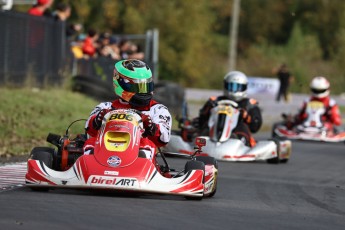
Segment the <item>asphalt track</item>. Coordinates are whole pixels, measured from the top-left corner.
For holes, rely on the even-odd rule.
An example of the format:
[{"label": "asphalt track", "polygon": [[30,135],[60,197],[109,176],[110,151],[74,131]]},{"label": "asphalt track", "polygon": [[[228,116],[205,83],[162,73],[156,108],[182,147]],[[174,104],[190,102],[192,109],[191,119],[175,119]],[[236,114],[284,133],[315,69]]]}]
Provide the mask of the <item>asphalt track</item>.
[{"label": "asphalt track", "polygon": [[[220,162],[218,191],[214,198],[197,201],[189,201],[177,196],[145,195],[138,196],[115,193],[95,193],[91,191],[67,190],[54,190],[47,192],[34,192],[24,186],[0,190],[0,229],[100,229],[171,229],[175,230],[180,229],[247,229],[328,229],[345,229],[345,145],[308,142],[294,142],[292,155],[290,161],[286,164],[272,165],[264,162],[242,163]],[[275,121],[280,120],[280,112],[296,112],[305,95],[293,95],[293,100],[289,103],[275,103],[274,97],[258,98],[263,110],[264,121],[269,125]],[[222,93],[215,91],[195,92],[189,89],[186,96],[190,100],[206,100],[210,96]],[[173,167],[179,168],[184,165],[185,159],[168,158],[169,162]],[[191,116],[196,115],[200,105],[192,106]],[[0,175],[0,185],[12,177]],[[260,139],[269,138],[267,133],[256,137]],[[339,104],[344,105],[345,99],[337,98]]]},{"label": "asphalt track", "polygon": [[[170,229],[174,230],[181,229],[288,229],[345,229],[345,145],[308,142],[294,142],[292,155],[290,161],[286,164],[273,165],[262,162],[242,163],[220,162],[218,191],[214,198],[206,199],[199,201],[190,201],[178,196],[144,195],[140,196],[111,193],[95,193],[90,191],[68,190],[64,189],[45,192],[35,192],[24,186],[6,190],[0,192],[0,229],[48,229],[52,230],[71,229]],[[168,158],[170,164],[175,168],[183,165],[184,159]],[[267,137],[261,135],[258,139],[263,139]]]}]

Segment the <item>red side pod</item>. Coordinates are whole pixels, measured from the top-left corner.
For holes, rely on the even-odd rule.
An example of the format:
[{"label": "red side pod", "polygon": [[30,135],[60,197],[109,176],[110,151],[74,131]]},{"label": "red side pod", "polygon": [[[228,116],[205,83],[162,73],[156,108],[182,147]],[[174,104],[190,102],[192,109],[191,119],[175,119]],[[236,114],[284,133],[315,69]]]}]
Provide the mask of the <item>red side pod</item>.
[{"label": "red side pod", "polygon": [[29,159],[28,161],[27,168],[27,172],[25,178],[27,182],[31,183],[35,183],[39,184],[42,182],[47,182],[48,184],[55,185],[55,183],[51,182],[48,178],[47,180],[48,175],[47,172],[44,171],[43,167],[43,163],[40,163],[40,161]]},{"label": "red side pod", "polygon": [[189,191],[199,191],[204,189],[203,179],[204,175],[204,171],[202,170],[196,170],[194,174],[186,179],[186,180],[182,182],[184,185],[184,186],[178,189],[172,191],[170,192],[179,193]]}]

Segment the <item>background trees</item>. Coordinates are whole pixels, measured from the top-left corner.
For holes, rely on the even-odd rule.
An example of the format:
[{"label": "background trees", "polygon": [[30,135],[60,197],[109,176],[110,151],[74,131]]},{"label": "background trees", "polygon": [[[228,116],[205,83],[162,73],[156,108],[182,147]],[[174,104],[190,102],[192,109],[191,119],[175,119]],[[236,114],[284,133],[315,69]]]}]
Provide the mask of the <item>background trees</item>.
[{"label": "background trees", "polygon": [[[229,42],[228,38],[232,4],[232,0],[199,0],[195,1],[177,0],[147,0],[143,1],[135,0],[70,0],[73,10],[72,21],[83,23],[85,28],[96,28],[101,31],[108,31],[116,34],[137,33],[144,33],[147,29],[158,28],[160,32],[160,78],[172,80],[188,87],[197,87],[220,88],[222,84],[221,80],[228,69],[227,51]],[[253,76],[275,77],[272,73],[272,68],[279,66],[283,62],[287,63],[297,79],[292,89],[297,92],[308,92],[308,82],[314,75],[324,75],[331,79],[333,92],[341,92],[345,83],[345,71],[343,67],[343,57],[345,53],[345,32],[344,28],[345,18],[345,0],[242,0],[240,16],[237,69]]]}]

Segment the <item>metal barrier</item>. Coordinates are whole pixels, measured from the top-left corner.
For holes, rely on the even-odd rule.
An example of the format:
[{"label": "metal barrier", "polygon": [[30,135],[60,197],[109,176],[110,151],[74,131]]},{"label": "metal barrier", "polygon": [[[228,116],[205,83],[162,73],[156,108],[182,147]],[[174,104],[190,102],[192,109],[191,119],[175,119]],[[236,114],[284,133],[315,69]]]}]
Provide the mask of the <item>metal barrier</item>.
[{"label": "metal barrier", "polygon": [[37,17],[22,13],[10,11],[1,11],[0,16],[0,84],[21,85],[29,81],[33,84],[37,85],[52,84],[60,84],[62,80],[60,76],[60,72],[64,64],[66,52],[65,25],[64,23],[41,17]]},{"label": "metal barrier", "polygon": [[[61,84],[63,81],[63,73],[67,73],[72,76],[81,75],[97,78],[104,80],[104,76],[111,77],[114,60],[110,60],[105,58],[99,58],[90,60],[74,59],[70,50],[70,44],[66,44],[65,27],[65,22],[56,21],[50,18],[32,16],[25,13],[10,11],[0,11],[0,85],[12,85],[21,86],[28,84],[36,86],[43,86],[47,84]],[[145,34],[123,35],[115,35],[120,39],[125,38],[129,40],[141,40],[144,44],[145,60],[153,70],[155,81],[158,79],[158,30],[148,30]]]}]

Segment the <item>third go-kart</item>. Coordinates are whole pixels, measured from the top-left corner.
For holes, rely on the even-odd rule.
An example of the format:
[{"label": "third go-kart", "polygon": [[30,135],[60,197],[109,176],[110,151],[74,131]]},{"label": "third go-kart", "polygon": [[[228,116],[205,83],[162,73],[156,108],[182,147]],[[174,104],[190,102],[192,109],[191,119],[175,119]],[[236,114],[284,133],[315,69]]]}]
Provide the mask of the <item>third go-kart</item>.
[{"label": "third go-kart", "polygon": [[345,130],[336,130],[332,127],[327,126],[327,124],[323,122],[321,118],[325,111],[324,104],[316,101],[312,101],[307,104],[306,108],[307,118],[304,122],[300,124],[294,125],[294,119],[293,115],[289,114],[282,114],[283,121],[275,123],[272,128],[272,137],[277,138],[285,138],[293,140],[304,140],[326,142],[345,142]]},{"label": "third go-kart", "polygon": [[[139,111],[123,109],[108,112],[103,119],[102,125],[98,133],[93,154],[85,155],[82,148],[85,141],[86,135],[80,134],[74,139],[70,138],[67,128],[65,136],[53,134],[48,134],[47,141],[58,148],[44,147],[36,147],[31,151],[26,178],[26,185],[35,190],[48,190],[54,188],[103,189],[108,190],[131,192],[167,194],[184,196],[188,199],[200,199],[214,196],[216,192],[218,167],[217,162],[214,158],[210,157],[197,156],[204,143],[203,139],[196,139],[197,151],[186,161],[184,169],[176,170],[170,168],[162,151],[155,153],[153,159],[149,159],[139,146],[140,140],[144,132],[141,116]],[[160,165],[157,155],[161,155],[160,161],[165,162]]]},{"label": "third go-kart", "polygon": [[[210,156],[220,161],[260,161],[265,160],[269,163],[285,163],[289,160],[291,152],[291,140],[280,140],[276,139],[257,141],[257,144],[253,147],[248,147],[239,139],[233,136],[232,132],[240,118],[239,114],[240,114],[237,103],[230,100],[221,100],[216,104],[218,105],[211,110],[211,114],[208,122],[209,132],[209,136],[198,136],[206,139],[206,145],[203,149],[202,155]],[[170,156],[177,152],[184,155],[193,154],[193,141],[195,137],[193,137],[194,129],[192,123],[187,119],[185,120],[189,122],[181,125],[181,131],[175,131],[171,138],[170,143],[165,148],[166,152],[170,152]]]}]

